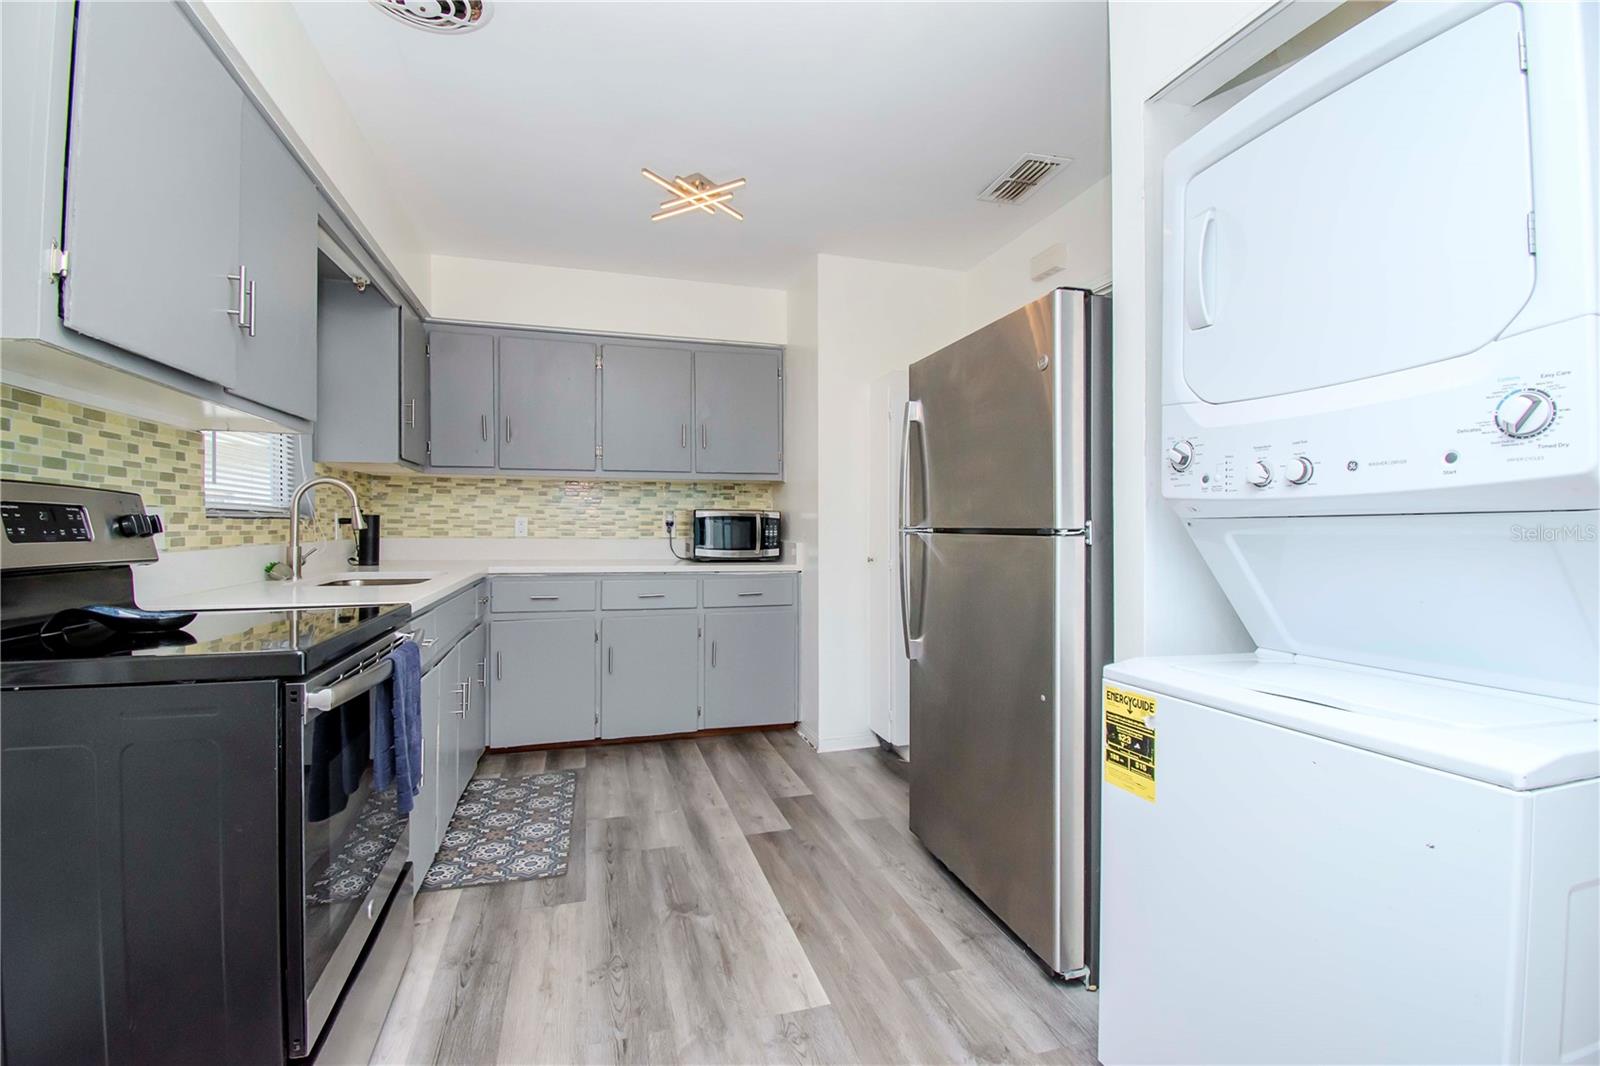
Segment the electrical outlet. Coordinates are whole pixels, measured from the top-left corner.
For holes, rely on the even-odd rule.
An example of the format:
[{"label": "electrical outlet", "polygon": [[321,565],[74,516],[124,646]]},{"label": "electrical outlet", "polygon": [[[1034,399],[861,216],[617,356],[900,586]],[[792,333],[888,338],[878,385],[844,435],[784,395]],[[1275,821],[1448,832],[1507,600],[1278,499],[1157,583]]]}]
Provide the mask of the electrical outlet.
[{"label": "electrical outlet", "polygon": [[527,537],[529,534],[529,519],[525,516],[516,516],[514,519],[514,536],[519,537]]}]

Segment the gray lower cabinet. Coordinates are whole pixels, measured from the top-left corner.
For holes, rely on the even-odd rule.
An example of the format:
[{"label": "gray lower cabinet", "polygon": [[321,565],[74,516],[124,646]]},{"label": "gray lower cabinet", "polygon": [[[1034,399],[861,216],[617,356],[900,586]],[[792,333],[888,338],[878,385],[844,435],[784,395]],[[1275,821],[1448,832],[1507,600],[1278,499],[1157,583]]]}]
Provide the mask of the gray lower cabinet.
[{"label": "gray lower cabinet", "polygon": [[795,722],[797,715],[797,611],[791,607],[739,608],[705,612],[705,693],[703,727],[707,729]]},{"label": "gray lower cabinet", "polygon": [[245,328],[238,331],[236,379],[231,391],[262,404],[311,420],[317,416],[317,317],[318,305],[317,238],[318,195],[312,182],[262,116],[248,102],[242,103],[240,258],[246,269]]},{"label": "gray lower cabinet", "polygon": [[[429,363],[427,351],[428,337],[421,319],[407,307],[400,310],[399,392],[398,399],[399,444],[398,457],[402,462],[424,465],[427,461],[430,415],[429,404]],[[386,431],[382,439],[387,440],[388,435]]]},{"label": "gray lower cabinet", "polygon": [[602,470],[610,471],[688,473],[694,468],[691,443],[693,410],[692,353],[684,349],[606,344],[602,350]]},{"label": "gray lower cabinet", "polygon": [[596,469],[597,387],[596,345],[590,343],[508,335],[498,337],[498,405],[500,420],[499,464],[500,468],[591,473]]},{"label": "gray lower cabinet", "polygon": [[458,676],[465,692],[460,707],[461,714],[457,747],[457,764],[453,780],[454,794],[459,799],[474,774],[479,760],[487,745],[487,686],[488,626],[480,622],[461,642]]},{"label": "gray lower cabinet", "polygon": [[430,464],[442,467],[493,467],[496,461],[494,336],[486,334],[433,330],[428,341],[430,396]]},{"label": "gray lower cabinet", "polygon": [[422,786],[415,798],[409,822],[410,838],[409,849],[418,888],[430,867],[442,833],[437,810],[439,749],[441,736],[441,715],[444,707],[440,684],[446,675],[442,662],[424,674],[422,680]]},{"label": "gray lower cabinet", "polygon": [[244,297],[240,284],[241,117],[244,95],[176,5],[85,1],[78,10],[66,182],[65,241],[71,263],[63,288],[62,315],[68,328],[223,386],[236,385],[237,319]]},{"label": "gray lower cabinet", "polygon": [[782,471],[782,426],[781,359],[775,350],[698,350],[694,353],[695,471],[700,474],[777,475]]},{"label": "gray lower cabinet", "polygon": [[497,619],[492,626],[491,682],[493,698],[490,743],[497,748],[591,740],[596,736],[598,623],[592,611],[577,615],[554,615],[536,618]]},{"label": "gray lower cabinet", "polygon": [[692,611],[657,611],[648,613],[603,615],[601,626],[602,663],[600,725],[603,739],[691,732],[699,726],[699,615]]}]

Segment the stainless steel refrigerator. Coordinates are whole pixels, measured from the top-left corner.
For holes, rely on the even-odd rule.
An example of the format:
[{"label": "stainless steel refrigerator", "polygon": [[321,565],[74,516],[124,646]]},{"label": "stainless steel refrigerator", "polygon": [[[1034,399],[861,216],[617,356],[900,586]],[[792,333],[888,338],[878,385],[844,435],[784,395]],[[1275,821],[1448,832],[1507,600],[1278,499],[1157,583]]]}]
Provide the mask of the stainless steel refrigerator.
[{"label": "stainless steel refrigerator", "polygon": [[900,567],[905,649],[910,662],[911,828],[929,850],[1055,973],[1083,977],[1093,967],[1094,889],[1098,859],[1098,685],[1110,638],[1109,300],[1081,290],[1062,288],[912,365],[902,444]]}]

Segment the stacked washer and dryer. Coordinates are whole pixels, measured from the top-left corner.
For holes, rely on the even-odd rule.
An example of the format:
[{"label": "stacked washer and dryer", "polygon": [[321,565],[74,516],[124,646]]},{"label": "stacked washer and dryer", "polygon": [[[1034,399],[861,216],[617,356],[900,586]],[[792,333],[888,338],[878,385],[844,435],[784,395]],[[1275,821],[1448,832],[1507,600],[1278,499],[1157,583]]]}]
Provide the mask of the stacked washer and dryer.
[{"label": "stacked washer and dryer", "polygon": [[1252,654],[1124,660],[1105,669],[1100,1058],[1109,1066],[1146,1062],[1596,1062],[1600,1057],[1600,486],[1600,276],[1597,272],[1597,11],[1594,3],[1392,4],[1261,87],[1173,152],[1164,170],[1163,491],[1260,650]]}]

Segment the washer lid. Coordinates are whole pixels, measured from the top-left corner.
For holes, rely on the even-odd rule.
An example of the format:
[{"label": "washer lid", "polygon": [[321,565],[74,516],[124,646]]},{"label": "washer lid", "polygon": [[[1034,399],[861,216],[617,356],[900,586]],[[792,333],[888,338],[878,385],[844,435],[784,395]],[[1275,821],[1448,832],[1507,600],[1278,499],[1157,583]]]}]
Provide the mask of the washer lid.
[{"label": "washer lid", "polygon": [[1309,658],[1260,652],[1252,654],[1133,659],[1105,667],[1107,682],[1142,688],[1435,769],[1520,791],[1600,777],[1600,706]]}]

